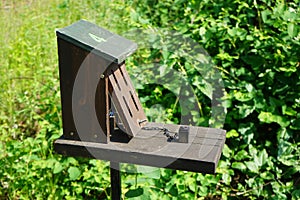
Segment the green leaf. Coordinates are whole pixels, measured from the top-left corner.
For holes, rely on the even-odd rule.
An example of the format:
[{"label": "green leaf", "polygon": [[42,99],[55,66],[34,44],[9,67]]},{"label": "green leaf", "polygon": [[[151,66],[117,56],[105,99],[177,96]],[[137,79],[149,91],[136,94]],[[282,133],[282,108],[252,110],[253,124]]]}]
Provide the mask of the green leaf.
[{"label": "green leaf", "polygon": [[254,67],[259,67],[264,64],[265,60],[264,58],[258,55],[249,55],[241,57],[244,62]]},{"label": "green leaf", "polygon": [[265,10],[261,12],[262,19],[264,23],[268,23],[269,19],[268,21],[268,17],[271,13],[272,14],[270,10]]},{"label": "green leaf", "polygon": [[260,177],[264,178],[262,179],[270,180],[274,180],[274,175],[269,171],[265,171],[267,172],[260,173]]},{"label": "green leaf", "polygon": [[200,76],[196,76],[195,78],[194,76],[193,82],[192,84],[198,88],[201,92],[211,99],[212,97],[213,88],[212,85],[205,80]]},{"label": "green leaf", "polygon": [[[297,71],[297,68],[293,66],[284,66],[277,68],[281,71],[286,72],[292,72],[290,73],[295,72]],[[282,90],[281,87],[280,90]],[[284,87],[283,88],[284,90]]]},{"label": "green leaf", "polygon": [[254,161],[256,165],[256,166],[260,167],[264,165],[267,161],[268,156],[266,151],[265,149],[261,151],[258,155],[259,156],[255,155],[254,156]]},{"label": "green leaf", "polygon": [[249,152],[253,159],[258,153],[256,146],[254,146],[250,144],[249,147]]},{"label": "green leaf", "polygon": [[292,193],[292,200],[296,200],[300,199],[300,189],[296,189],[298,190],[294,190]]},{"label": "green leaf", "polygon": [[233,157],[237,160],[242,160],[246,159],[250,157],[247,151],[243,150],[240,151]]},{"label": "green leaf", "polygon": [[257,173],[258,173],[259,168],[258,167],[256,163],[252,161],[249,161],[245,162],[246,167],[251,171]]},{"label": "green leaf", "polygon": [[138,172],[143,174],[144,175],[149,178],[155,179],[159,179],[160,177],[160,169],[158,168],[148,166],[138,165],[137,166],[137,170]]},{"label": "green leaf", "polygon": [[254,100],[255,108],[261,109],[265,108],[266,104],[266,100],[261,96],[257,96]]},{"label": "green leaf", "polygon": [[222,178],[225,184],[230,185],[231,180],[232,180],[230,175],[227,173],[223,173],[222,176]]},{"label": "green leaf", "polygon": [[163,49],[162,51],[162,55],[164,60],[167,60],[170,54],[170,53],[167,49]]},{"label": "green leaf", "polygon": [[279,125],[283,127],[287,127],[290,123],[287,118],[286,118],[282,116],[276,115],[271,114],[273,113],[267,112],[261,112],[258,117],[258,119],[262,122],[266,123],[270,123],[274,122],[279,124]]},{"label": "green leaf", "polygon": [[71,180],[75,180],[80,176],[81,172],[79,169],[80,168],[75,167],[71,166],[73,167],[69,167],[68,172],[69,173],[69,177]]},{"label": "green leaf", "polygon": [[226,133],[226,138],[237,137],[239,136],[239,133],[234,129],[231,130]]},{"label": "green leaf", "polygon": [[230,148],[225,144],[224,143],[223,151],[222,152],[225,157],[230,158],[231,156],[232,149],[231,151]]},{"label": "green leaf", "polygon": [[144,191],[142,187],[141,189],[140,187],[136,189],[131,189],[125,193],[125,197],[130,198],[138,197],[139,196],[143,195]]},{"label": "green leaf", "polygon": [[248,82],[245,86],[248,92],[251,93],[254,89],[253,85],[249,83]]},{"label": "green leaf", "polygon": [[178,190],[176,186],[177,185],[174,185],[170,188],[169,193],[170,194],[175,197],[179,196],[178,195]]},{"label": "green leaf", "polygon": [[191,191],[194,192],[196,191],[197,185],[195,182],[191,182],[188,186]]},{"label": "green leaf", "polygon": [[78,162],[75,158],[71,157],[68,157],[65,161],[64,159],[64,164],[68,165],[72,164],[73,165],[77,165],[78,163]]},{"label": "green leaf", "polygon": [[269,119],[273,116],[272,113],[268,112],[261,112],[258,117],[261,122],[269,123],[273,122],[273,121]]},{"label": "green leaf", "polygon": [[199,190],[198,194],[203,197],[208,195],[208,188],[205,186],[199,186]]},{"label": "green leaf", "polygon": [[295,116],[297,115],[297,112],[291,108],[286,106],[287,105],[283,105],[282,108],[282,112],[284,115]]},{"label": "green leaf", "polygon": [[255,109],[255,107],[251,105],[243,104],[241,106],[237,106],[239,110],[239,118],[244,118],[251,114]]},{"label": "green leaf", "polygon": [[259,160],[261,164],[261,166],[267,163],[268,155],[266,150],[264,148],[259,154],[258,158],[259,156]]},{"label": "green leaf", "polygon": [[300,130],[300,119],[294,119],[293,121],[292,119],[291,129],[298,130]]},{"label": "green leaf", "polygon": [[247,91],[247,93],[239,91],[238,91],[234,93],[234,97],[239,101],[244,102],[246,102],[252,99],[253,99],[253,95],[252,93],[248,93]]},{"label": "green leaf", "polygon": [[242,171],[246,170],[247,168],[245,164],[241,162],[233,162],[232,164],[232,168],[238,169]]},{"label": "green leaf", "polygon": [[54,166],[53,173],[55,174],[60,173],[63,169],[62,165],[58,162],[56,162]]},{"label": "green leaf", "polygon": [[297,19],[298,16],[297,15],[295,12],[291,12],[290,10],[286,10],[283,15],[284,16],[282,16],[284,20],[289,21],[295,21],[293,20]]}]

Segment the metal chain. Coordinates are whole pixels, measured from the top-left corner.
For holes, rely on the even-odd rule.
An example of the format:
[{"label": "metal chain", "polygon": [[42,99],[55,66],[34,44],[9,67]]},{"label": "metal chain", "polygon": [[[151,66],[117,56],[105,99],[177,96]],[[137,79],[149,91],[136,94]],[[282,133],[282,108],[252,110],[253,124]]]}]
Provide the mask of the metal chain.
[{"label": "metal chain", "polygon": [[164,133],[162,134],[165,135],[167,137],[167,141],[170,142],[177,140],[178,140],[179,136],[178,138],[178,133],[176,132],[171,131],[166,128],[158,127],[142,127],[142,130],[158,130]]}]

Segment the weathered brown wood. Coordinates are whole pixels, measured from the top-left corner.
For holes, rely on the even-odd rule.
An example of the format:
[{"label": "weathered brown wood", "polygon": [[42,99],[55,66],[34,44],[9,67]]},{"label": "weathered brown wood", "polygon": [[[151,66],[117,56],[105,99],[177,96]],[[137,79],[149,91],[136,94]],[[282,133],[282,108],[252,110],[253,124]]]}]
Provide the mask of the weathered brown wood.
[{"label": "weathered brown wood", "polygon": [[[59,68],[60,76],[63,126],[64,135],[54,143],[55,151],[68,156],[75,156],[88,157],[110,161],[114,166],[114,163],[129,163],[206,173],[215,173],[225,141],[225,130],[210,128],[190,126],[186,129],[178,125],[155,123],[148,123],[140,102],[125,67],[125,58],[136,50],[136,44],[124,38],[88,22],[81,20],[72,25],[57,31],[58,41]],[[115,130],[115,120],[119,129]],[[112,171],[113,176],[119,176]],[[110,111],[114,112],[110,117]],[[120,181],[116,181],[116,187]],[[182,130],[181,135],[178,130]]]},{"label": "weathered brown wood", "polygon": [[108,143],[109,137],[109,106],[108,83],[108,78],[106,72],[111,63],[121,64],[124,60],[136,50],[137,44],[87,21],[80,20],[68,26],[57,30],[59,63],[63,124],[64,138],[68,139],[77,140]]},{"label": "weathered brown wood", "polygon": [[[64,138],[68,139],[90,141],[107,143],[109,134],[108,121],[108,77],[101,78],[101,68],[103,68],[109,63],[93,53],[84,50],[62,39],[58,38],[58,47],[59,63],[62,111]],[[83,123],[75,124],[74,116],[79,113],[85,119]],[[95,76],[95,71],[99,73],[97,82],[91,77]],[[80,83],[75,86],[75,79],[84,79]],[[96,112],[96,117],[90,114],[92,111]],[[74,97],[74,92],[81,95]],[[99,123],[101,128],[103,132],[99,131]],[[78,133],[80,128],[81,133]],[[94,92],[92,88],[95,88]]]},{"label": "weathered brown wood", "polygon": [[114,64],[108,69],[109,79],[111,86],[110,94],[115,107],[121,120],[122,120],[126,133],[131,136],[135,136],[142,126],[147,122],[147,118],[144,112],[138,97],[134,88],[131,80],[125,68],[125,63],[119,64]]},{"label": "weathered brown wood", "polygon": [[[71,156],[77,156],[88,157],[115,162],[125,163],[129,163],[159,167],[191,171],[205,173],[215,173],[216,169],[225,140],[225,131],[220,129],[213,129],[198,127],[189,127],[192,129],[189,138],[189,143],[167,142],[167,139],[160,130],[142,130],[128,142],[112,142],[105,144],[76,141],[71,141],[60,139],[55,142],[55,150],[60,153]],[[179,129],[179,125],[164,125],[167,129],[174,130]],[[157,127],[156,123],[149,123],[147,126]],[[202,138],[201,142],[199,142],[200,138]],[[158,124],[159,127],[162,124]]]},{"label": "weathered brown wood", "polygon": [[63,40],[58,37],[58,52],[59,62],[60,84],[61,97],[62,109],[62,116],[63,126],[64,138],[68,139],[79,140],[79,136],[76,132],[76,130],[72,114],[72,91],[77,71],[87,54],[87,51],[81,54],[77,53],[80,49]]}]

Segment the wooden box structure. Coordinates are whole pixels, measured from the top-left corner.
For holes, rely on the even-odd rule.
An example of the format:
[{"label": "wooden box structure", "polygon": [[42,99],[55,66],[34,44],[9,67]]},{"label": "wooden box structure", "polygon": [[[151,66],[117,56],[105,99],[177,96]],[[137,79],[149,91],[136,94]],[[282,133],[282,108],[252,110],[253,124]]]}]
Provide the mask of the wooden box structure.
[{"label": "wooden box structure", "polygon": [[140,102],[125,67],[125,59],[137,49],[137,45],[133,42],[84,20],[80,20],[70,26],[57,30],[61,95],[63,126],[63,136],[54,143],[55,150],[63,155],[89,157],[119,163],[129,163],[206,173],[215,173],[216,167],[220,157],[225,140],[225,130],[212,128],[154,123],[148,122]]}]

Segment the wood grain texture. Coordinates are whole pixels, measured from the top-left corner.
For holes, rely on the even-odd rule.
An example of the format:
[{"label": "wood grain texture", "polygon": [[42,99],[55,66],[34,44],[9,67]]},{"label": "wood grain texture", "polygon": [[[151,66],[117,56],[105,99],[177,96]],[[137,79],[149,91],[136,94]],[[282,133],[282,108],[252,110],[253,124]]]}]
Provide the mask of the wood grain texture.
[{"label": "wood grain texture", "polygon": [[[93,53],[88,52],[62,39],[58,38],[58,47],[59,63],[60,81],[62,112],[64,138],[68,139],[101,142],[107,143],[109,135],[108,120],[108,78],[100,78],[104,67],[109,64],[109,63]],[[84,119],[81,123],[74,123],[77,121],[73,118],[77,115]],[[92,115],[93,112],[97,114]],[[100,130],[99,126],[101,127],[102,131]]]},{"label": "wood grain texture", "polygon": [[[188,137],[182,142],[170,141],[164,133],[176,134],[182,126],[159,123],[148,123],[142,107],[125,67],[125,58],[136,50],[136,44],[84,20],[81,20],[73,24],[57,31],[58,41],[59,69],[60,77],[63,129],[63,137],[55,141],[54,146],[56,152],[69,156],[77,156],[94,158],[109,161],[113,163],[129,163],[206,173],[215,173],[225,141],[225,130],[192,126],[188,127]],[[115,129],[115,119],[121,123],[124,129]],[[110,119],[110,112],[114,108],[118,114]],[[119,174],[115,173],[116,179]]]},{"label": "wood grain texture", "polygon": [[137,49],[137,44],[123,37],[113,33],[90,22],[84,20],[80,20],[66,27],[57,30],[56,32],[57,36],[68,42],[69,42],[83,50],[88,52],[93,51],[93,53],[102,58],[108,61],[113,62],[119,64],[123,62],[130,55]]},{"label": "wood grain texture", "polygon": [[119,64],[121,65],[114,64],[108,69],[108,73],[109,81],[111,85],[110,93],[112,101],[116,109],[118,115],[123,123],[126,133],[131,136],[135,136],[147,120],[147,118],[144,112],[141,104],[135,90],[132,82],[125,68],[125,63]]},{"label": "wood grain texture", "polygon": [[[221,129],[218,129],[190,126],[189,143],[168,142],[166,138],[160,130],[142,130],[128,142],[109,142],[108,144],[104,144],[91,142],[73,141],[60,139],[55,142],[55,150],[59,153],[66,155],[73,156],[88,157],[115,162],[126,163],[130,163],[150,166],[175,169],[182,170],[205,173],[215,173],[216,169],[225,141],[225,131]],[[179,129],[179,125],[171,125],[163,124],[149,123],[145,126],[154,127],[162,126],[175,131]]]}]

